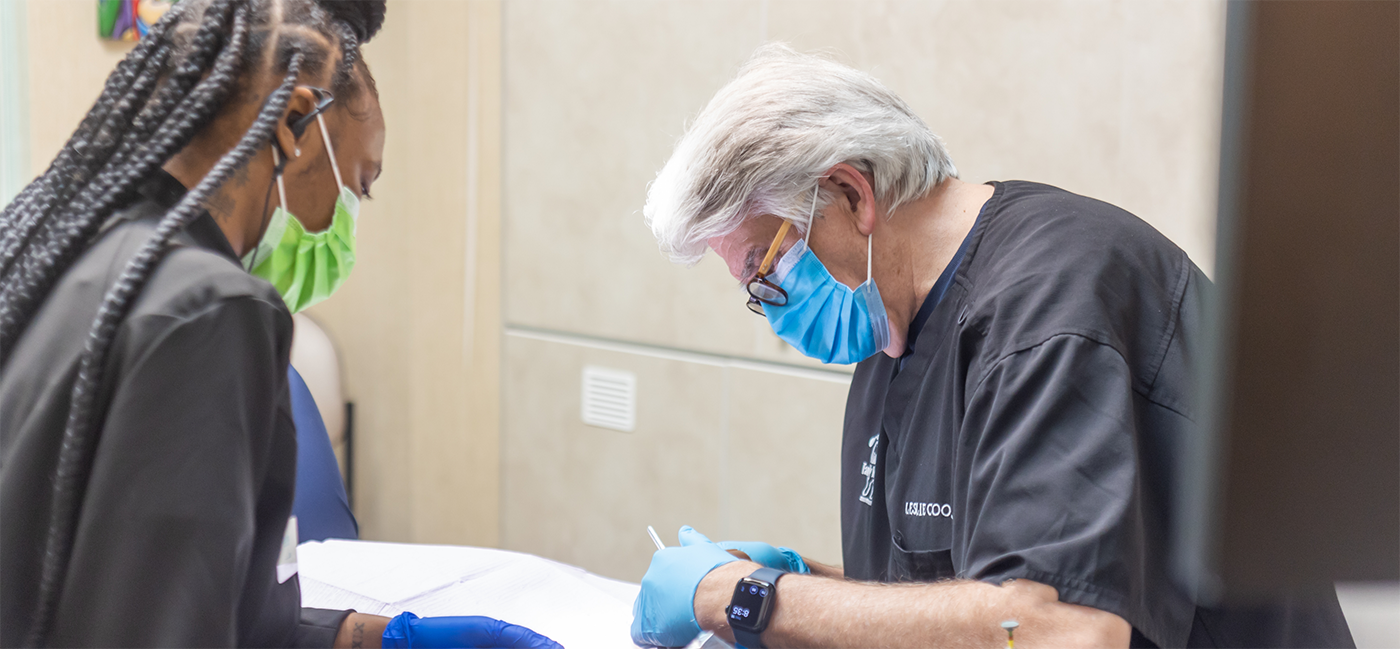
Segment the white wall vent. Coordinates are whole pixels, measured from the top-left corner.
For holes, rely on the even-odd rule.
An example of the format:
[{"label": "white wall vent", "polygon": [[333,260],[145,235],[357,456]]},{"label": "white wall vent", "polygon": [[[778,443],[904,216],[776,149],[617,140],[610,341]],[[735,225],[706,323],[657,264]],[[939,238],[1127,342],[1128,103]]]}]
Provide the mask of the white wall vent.
[{"label": "white wall vent", "polygon": [[614,369],[592,366],[584,366],[582,378],[582,400],[581,416],[583,424],[631,433],[635,428],[636,410],[636,377],[633,373]]}]

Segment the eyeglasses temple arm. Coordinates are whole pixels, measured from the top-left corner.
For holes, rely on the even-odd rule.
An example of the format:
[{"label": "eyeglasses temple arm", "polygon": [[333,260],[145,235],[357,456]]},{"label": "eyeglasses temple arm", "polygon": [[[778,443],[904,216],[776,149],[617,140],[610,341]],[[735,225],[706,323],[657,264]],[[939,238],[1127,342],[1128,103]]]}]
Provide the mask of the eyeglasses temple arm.
[{"label": "eyeglasses temple arm", "polygon": [[777,233],[758,271],[758,275],[765,275],[769,270],[770,266],[778,251],[779,244],[784,238],[791,226],[791,221],[784,220]]}]

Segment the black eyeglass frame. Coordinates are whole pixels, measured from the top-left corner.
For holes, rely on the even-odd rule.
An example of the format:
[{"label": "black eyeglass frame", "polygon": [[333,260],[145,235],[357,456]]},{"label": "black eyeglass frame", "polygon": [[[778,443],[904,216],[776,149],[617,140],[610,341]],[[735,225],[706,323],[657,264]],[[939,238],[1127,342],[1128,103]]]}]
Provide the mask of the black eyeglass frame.
[{"label": "black eyeglass frame", "polygon": [[[787,305],[788,297],[786,291],[766,278],[768,274],[779,247],[791,226],[791,221],[784,220],[768,250],[762,263],[754,278],[747,283],[746,288],[750,296],[746,305],[749,310],[758,315],[767,317],[762,305],[767,304],[780,307]],[[777,299],[761,296],[760,292],[766,293],[773,290],[778,295]]]},{"label": "black eyeglass frame", "polygon": [[[774,306],[784,306],[787,302],[787,294],[783,289],[762,276],[757,276],[748,283],[747,289],[750,295],[746,305],[750,311],[758,315],[767,317],[762,305],[767,304]],[[781,296],[777,300],[761,297],[755,294],[755,285],[761,285],[777,292]]]}]

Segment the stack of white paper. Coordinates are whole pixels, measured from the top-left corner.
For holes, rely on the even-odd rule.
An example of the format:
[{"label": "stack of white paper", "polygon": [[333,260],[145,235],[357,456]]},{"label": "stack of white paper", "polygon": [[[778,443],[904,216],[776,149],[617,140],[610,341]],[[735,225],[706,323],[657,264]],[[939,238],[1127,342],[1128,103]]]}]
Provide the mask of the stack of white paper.
[{"label": "stack of white paper", "polygon": [[638,593],[638,585],[600,577],[578,568],[521,553],[481,548],[334,540],[302,544],[297,550],[303,606],[336,609],[352,608],[363,613],[392,616],[407,610],[423,617],[451,615],[483,615],[526,626],[553,639],[568,649],[633,649],[629,632],[632,603]]}]

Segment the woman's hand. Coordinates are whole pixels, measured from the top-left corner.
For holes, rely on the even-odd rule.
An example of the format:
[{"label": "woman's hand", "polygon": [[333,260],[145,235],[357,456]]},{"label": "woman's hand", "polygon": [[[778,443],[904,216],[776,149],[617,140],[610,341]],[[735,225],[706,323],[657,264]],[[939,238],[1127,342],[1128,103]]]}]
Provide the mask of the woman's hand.
[{"label": "woman's hand", "polygon": [[405,612],[390,620],[383,633],[381,646],[402,649],[488,648],[495,649],[564,649],[558,643],[525,627],[484,616],[451,616],[420,618],[410,612]]}]

